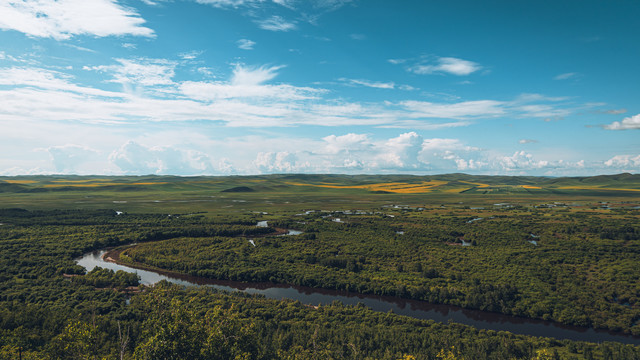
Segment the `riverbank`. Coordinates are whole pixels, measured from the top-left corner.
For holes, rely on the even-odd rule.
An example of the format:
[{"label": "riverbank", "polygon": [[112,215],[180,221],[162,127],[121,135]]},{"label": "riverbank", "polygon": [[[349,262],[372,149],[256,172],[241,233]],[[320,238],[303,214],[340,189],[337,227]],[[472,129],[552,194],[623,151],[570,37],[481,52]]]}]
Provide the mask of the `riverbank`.
[{"label": "riverbank", "polygon": [[250,283],[202,278],[156,268],[142,264],[130,264],[121,260],[122,253],[133,246],[128,246],[86,254],[77,262],[88,268],[92,266],[117,266],[117,269],[138,273],[141,277],[141,282],[150,285],[164,280],[185,286],[206,286],[226,291],[239,291],[277,300],[288,299],[299,301],[305,305],[316,306],[330,305],[337,300],[346,305],[364,305],[378,312],[389,312],[424,320],[432,320],[444,323],[455,322],[486,330],[505,331],[517,334],[599,343],[605,341],[613,341],[629,344],[640,345],[640,338],[604,330],[571,326],[540,320],[517,317],[496,313],[461,308],[456,306],[437,304],[388,296],[365,295],[344,291],[330,290],[271,283]]}]

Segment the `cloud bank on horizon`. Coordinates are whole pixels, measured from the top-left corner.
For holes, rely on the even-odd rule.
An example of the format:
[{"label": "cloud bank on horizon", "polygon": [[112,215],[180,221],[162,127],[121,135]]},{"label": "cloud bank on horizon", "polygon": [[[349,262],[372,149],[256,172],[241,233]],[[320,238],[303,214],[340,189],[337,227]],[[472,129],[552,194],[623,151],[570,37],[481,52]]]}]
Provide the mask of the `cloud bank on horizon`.
[{"label": "cloud bank on horizon", "polygon": [[51,174],[141,174],[208,175],[275,173],[398,173],[427,174],[461,172],[476,174],[543,175],[553,176],[640,172],[640,70],[634,60],[640,56],[640,46],[632,34],[640,34],[640,3],[627,1],[613,3],[583,2],[568,15],[565,6],[551,2],[525,2],[490,5],[464,0],[442,3],[339,0],[9,0],[0,4],[0,141],[0,175]]}]

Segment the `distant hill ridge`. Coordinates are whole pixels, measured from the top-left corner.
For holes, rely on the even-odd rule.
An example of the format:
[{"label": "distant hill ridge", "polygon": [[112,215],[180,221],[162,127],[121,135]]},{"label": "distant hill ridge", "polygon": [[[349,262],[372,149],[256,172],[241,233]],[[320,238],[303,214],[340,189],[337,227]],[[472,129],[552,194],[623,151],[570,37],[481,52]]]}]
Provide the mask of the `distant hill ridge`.
[{"label": "distant hill ridge", "polygon": [[115,192],[134,191],[166,191],[209,190],[230,193],[239,193],[285,191],[289,189],[299,189],[299,191],[330,191],[330,189],[347,189],[381,194],[394,193],[418,193],[437,192],[483,194],[503,192],[538,192],[545,191],[555,193],[562,192],[589,191],[601,193],[605,191],[619,191],[633,192],[640,191],[640,174],[624,173],[620,174],[577,177],[511,176],[503,175],[472,175],[460,173],[433,175],[404,175],[400,174],[380,175],[306,174],[280,174],[237,176],[198,176],[190,177],[150,175],[146,176],[82,176],[70,175],[0,177],[0,193],[60,192],[71,191],[111,191]]}]

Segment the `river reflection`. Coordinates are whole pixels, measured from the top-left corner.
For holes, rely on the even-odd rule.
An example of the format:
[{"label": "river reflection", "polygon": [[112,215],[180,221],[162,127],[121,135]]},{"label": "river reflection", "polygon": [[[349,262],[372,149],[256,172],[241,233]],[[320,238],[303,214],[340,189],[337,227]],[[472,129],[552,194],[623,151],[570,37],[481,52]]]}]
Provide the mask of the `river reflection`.
[{"label": "river reflection", "polygon": [[105,261],[102,256],[107,252],[103,250],[86,254],[76,261],[88,270],[98,267],[137,273],[141,278],[141,284],[151,285],[163,280],[184,286],[207,286],[226,291],[241,291],[251,294],[259,294],[271,299],[287,299],[296,300],[309,305],[327,305],[337,300],[347,305],[354,305],[361,303],[375,311],[382,312],[394,311],[394,313],[420,319],[432,320],[446,323],[451,321],[484,329],[499,331],[507,331],[518,334],[594,342],[612,341],[640,345],[640,338],[601,330],[564,325],[546,321],[529,319],[451,306],[386,296],[366,295],[341,291],[267,283],[249,283],[230,281],[221,281],[185,275],[177,275],[138,269]]}]

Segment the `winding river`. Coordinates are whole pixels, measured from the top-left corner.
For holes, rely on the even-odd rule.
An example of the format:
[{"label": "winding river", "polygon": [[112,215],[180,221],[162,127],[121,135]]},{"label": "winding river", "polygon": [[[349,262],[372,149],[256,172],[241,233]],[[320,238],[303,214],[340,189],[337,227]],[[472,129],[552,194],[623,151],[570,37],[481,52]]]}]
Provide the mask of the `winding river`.
[{"label": "winding river", "polygon": [[103,257],[107,250],[101,250],[85,254],[77,260],[78,264],[90,270],[97,266],[110,269],[136,273],[140,276],[142,284],[151,285],[163,280],[185,286],[207,286],[226,291],[240,291],[252,294],[259,294],[272,299],[287,299],[296,300],[309,305],[327,305],[336,300],[349,305],[361,303],[375,311],[384,312],[392,311],[397,314],[446,323],[450,321],[468,325],[481,329],[500,331],[507,331],[518,334],[593,342],[613,341],[630,344],[640,345],[640,338],[608,331],[564,325],[558,323],[461,308],[456,306],[433,304],[427,302],[386,296],[366,295],[356,293],[268,283],[249,283],[230,281],[221,281],[185,275],[165,274],[158,272],[138,269],[106,261]]}]

